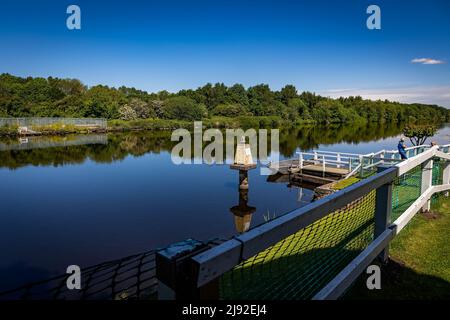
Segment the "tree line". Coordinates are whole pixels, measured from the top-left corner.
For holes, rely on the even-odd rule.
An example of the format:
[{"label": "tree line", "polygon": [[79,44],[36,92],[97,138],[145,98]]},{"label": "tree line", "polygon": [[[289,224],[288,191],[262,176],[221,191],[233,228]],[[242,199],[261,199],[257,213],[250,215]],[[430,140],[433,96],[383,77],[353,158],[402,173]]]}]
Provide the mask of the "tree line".
[{"label": "tree line", "polygon": [[294,85],[287,85],[278,91],[274,91],[265,83],[246,88],[239,83],[228,87],[222,83],[208,84],[196,89],[181,90],[175,94],[165,91],[153,93],[123,86],[118,88],[99,85],[89,87],[76,79],[68,79],[31,77],[23,78],[4,73],[0,75],[0,117],[98,117],[110,119],[135,120],[140,119],[172,119],[189,121],[217,117],[265,116],[276,117],[293,122],[332,123],[343,123],[360,121],[379,122],[423,122],[448,121],[450,117],[449,109],[435,105],[407,104],[383,100],[373,101],[364,99],[358,96],[353,97],[333,99],[308,92],[300,93]]}]

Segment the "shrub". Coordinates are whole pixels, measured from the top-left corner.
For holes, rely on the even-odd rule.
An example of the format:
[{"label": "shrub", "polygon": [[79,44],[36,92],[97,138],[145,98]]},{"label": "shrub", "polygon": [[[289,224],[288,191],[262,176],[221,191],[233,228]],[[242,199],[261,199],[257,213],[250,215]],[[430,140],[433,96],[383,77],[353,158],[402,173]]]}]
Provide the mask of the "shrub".
[{"label": "shrub", "polygon": [[207,110],[205,106],[197,103],[193,100],[186,97],[181,96],[167,99],[162,107],[163,113],[163,117],[167,119],[174,119],[194,121],[195,120],[200,120],[207,115]]},{"label": "shrub", "polygon": [[217,106],[212,110],[212,114],[216,116],[235,117],[241,116],[250,115],[246,108],[239,104],[221,104]]}]

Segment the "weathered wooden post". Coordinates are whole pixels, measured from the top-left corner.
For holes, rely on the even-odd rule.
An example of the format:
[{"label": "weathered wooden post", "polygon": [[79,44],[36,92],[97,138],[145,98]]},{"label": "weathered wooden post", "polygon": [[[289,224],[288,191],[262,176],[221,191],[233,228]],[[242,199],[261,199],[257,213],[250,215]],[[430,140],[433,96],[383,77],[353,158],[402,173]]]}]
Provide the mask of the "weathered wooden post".
[{"label": "weathered wooden post", "polygon": [[[374,238],[375,239],[380,235],[387,229],[391,222],[392,200],[392,182],[385,184],[376,189],[375,217],[375,221]],[[388,246],[380,253],[379,258],[382,262],[387,262],[389,254],[389,246]],[[377,174],[391,167],[387,165],[378,165],[377,168]]]},{"label": "weathered wooden post", "polygon": [[199,288],[197,287],[198,271],[198,267],[191,258],[196,255],[212,247],[198,240],[188,239],[186,241],[175,243],[164,249],[157,251],[156,256],[156,276],[158,280],[158,300],[207,300],[212,299],[217,300],[219,297],[219,284],[218,280],[214,280]]},{"label": "weathered wooden post", "polygon": [[364,176],[364,158],[361,154],[359,157],[359,162],[361,166],[360,171],[360,177],[363,178]]},{"label": "weathered wooden post", "polygon": [[[431,158],[422,164],[421,169],[422,170],[421,177],[421,194],[423,194],[426,190],[432,186],[432,177],[433,161]],[[422,212],[426,212],[430,210],[431,204],[431,199],[429,199],[424,205],[422,208]]]}]

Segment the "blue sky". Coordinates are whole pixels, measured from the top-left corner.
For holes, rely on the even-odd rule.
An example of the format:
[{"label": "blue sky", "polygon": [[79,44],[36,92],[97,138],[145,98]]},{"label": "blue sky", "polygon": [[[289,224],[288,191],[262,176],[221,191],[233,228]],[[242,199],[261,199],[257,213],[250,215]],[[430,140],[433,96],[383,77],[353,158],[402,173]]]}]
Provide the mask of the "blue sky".
[{"label": "blue sky", "polygon": [[[143,1],[80,1],[36,1],[6,0],[0,4],[0,71],[22,76],[54,76],[66,78],[78,78],[88,85],[103,84],[114,86],[126,85],[149,91],[169,90],[174,91],[185,88],[195,88],[208,82],[241,83],[248,86],[266,82],[275,90],[287,84],[295,84],[300,91],[307,90],[334,97],[359,94],[372,99],[383,98],[402,101],[436,103],[450,108],[450,1],[353,0],[341,1],[272,1],[262,0]],[[81,7],[81,30],[67,30],[66,25],[66,9],[71,3]],[[381,7],[381,30],[367,30],[366,25],[366,9],[371,3]]]}]

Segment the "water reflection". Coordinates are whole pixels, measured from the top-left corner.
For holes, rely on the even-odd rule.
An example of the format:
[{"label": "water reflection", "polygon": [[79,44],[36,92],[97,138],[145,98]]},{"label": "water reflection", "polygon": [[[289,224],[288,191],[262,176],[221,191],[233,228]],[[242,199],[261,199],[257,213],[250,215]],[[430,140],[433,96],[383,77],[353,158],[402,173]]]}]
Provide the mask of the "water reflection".
[{"label": "water reflection", "polygon": [[[239,191],[237,172],[230,170],[229,165],[173,165],[169,152],[176,143],[170,140],[171,132],[132,132],[97,136],[38,137],[26,141],[15,139],[0,139],[4,147],[0,154],[0,260],[0,274],[0,291],[3,284],[20,284],[23,277],[10,272],[10,267],[25,262],[24,273],[64,273],[68,265],[75,264],[83,267],[160,247],[190,238],[205,240],[213,238],[227,238],[305,205],[312,200],[313,192],[304,186],[289,185],[289,180],[275,179],[270,183],[257,169],[249,172],[249,190]],[[365,125],[295,128],[280,131],[280,153],[282,157],[292,157],[297,149],[306,150],[318,147],[341,152],[370,152],[386,148],[395,148],[398,141],[396,137],[401,131],[401,125],[378,125]],[[448,142],[450,133],[446,128],[434,138],[440,143]]]},{"label": "water reflection", "polygon": [[249,230],[251,223],[252,215],[256,212],[256,207],[250,206],[248,204],[248,189],[239,189],[239,201],[238,205],[231,207],[230,210],[234,216],[234,220],[236,231],[239,233],[243,233]]},{"label": "water reflection", "polygon": [[[80,164],[87,160],[91,160],[98,163],[109,163],[122,160],[131,155],[137,157],[150,153],[170,152],[177,143],[170,140],[171,132],[135,132],[101,135],[75,135],[63,137],[36,137],[30,138],[26,141],[13,138],[0,138],[0,166],[12,169],[18,168],[28,165],[51,166],[60,166],[68,164]],[[402,125],[398,124],[381,125],[377,124],[355,124],[347,126],[332,126],[322,127],[318,126],[300,127],[280,130],[280,155],[285,158],[293,156],[298,149],[305,150],[316,148],[321,144],[352,143],[365,142],[398,135],[401,131]],[[268,143],[270,147],[270,138]],[[208,144],[204,143],[204,147]]]}]

